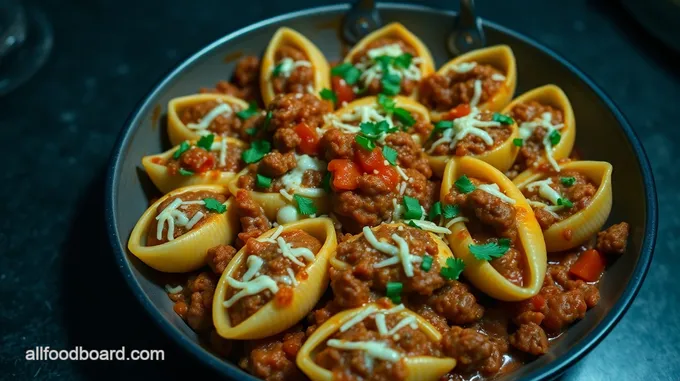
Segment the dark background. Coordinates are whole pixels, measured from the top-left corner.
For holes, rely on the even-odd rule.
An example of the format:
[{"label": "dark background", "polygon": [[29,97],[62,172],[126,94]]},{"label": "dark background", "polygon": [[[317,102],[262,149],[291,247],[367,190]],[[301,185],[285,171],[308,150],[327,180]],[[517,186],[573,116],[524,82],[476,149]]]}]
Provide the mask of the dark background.
[{"label": "dark background", "polygon": [[[331,3],[315,0],[262,1],[96,0],[54,0],[40,2],[54,27],[55,47],[45,67],[28,83],[0,101],[1,156],[0,229],[0,379],[92,380],[109,379],[176,379],[182,369],[190,368],[200,377],[217,377],[164,336],[133,298],[116,267],[105,232],[103,216],[104,175],[111,148],[128,115],[156,81],[188,55],[221,36],[254,22],[290,11]],[[640,293],[625,317],[601,344],[567,373],[563,380],[680,380],[680,261],[674,258],[680,244],[680,192],[675,191],[680,179],[680,161],[673,155],[679,141],[680,77],[677,67],[678,57],[646,33],[616,1],[492,1],[477,1],[481,16],[531,36],[564,56],[590,76],[621,108],[642,140],[652,164],[661,206],[659,235],[653,264]],[[165,349],[167,359],[163,362],[25,362],[24,351],[38,345],[67,350],[79,345],[89,349],[116,348]],[[427,2],[434,7],[452,8],[455,0]]]}]

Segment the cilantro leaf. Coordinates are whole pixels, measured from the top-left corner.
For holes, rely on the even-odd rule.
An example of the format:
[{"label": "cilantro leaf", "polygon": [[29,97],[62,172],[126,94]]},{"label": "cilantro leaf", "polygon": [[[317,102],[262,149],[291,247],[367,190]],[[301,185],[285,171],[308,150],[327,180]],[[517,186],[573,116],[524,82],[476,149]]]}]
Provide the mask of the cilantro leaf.
[{"label": "cilantro leaf", "polygon": [[463,260],[459,258],[452,258],[450,257],[446,259],[446,267],[442,267],[440,271],[440,275],[447,280],[457,280],[465,268],[465,264]]},{"label": "cilantro leaf", "polygon": [[422,215],[422,209],[418,199],[405,195],[403,198],[403,204],[406,210],[404,214],[404,219],[420,219]]},{"label": "cilantro leaf", "polygon": [[297,204],[297,208],[299,213],[303,215],[311,215],[316,214],[317,210],[312,199],[295,194],[293,197]]},{"label": "cilantro leaf", "polygon": [[266,112],[265,118],[263,123],[263,127],[264,129],[268,129],[272,118],[273,116],[273,112],[270,110]]},{"label": "cilantro leaf", "polygon": [[180,175],[185,176],[191,176],[195,173],[193,171],[187,170],[185,169],[180,167],[178,172],[179,172]]},{"label": "cilantro leaf", "polygon": [[224,213],[227,209],[227,207],[217,200],[213,198],[205,198],[203,200],[205,204],[206,209],[217,213]]},{"label": "cilantro leaf", "polygon": [[380,129],[379,124],[374,122],[362,122],[359,126],[362,134],[371,139],[377,139],[382,132]]},{"label": "cilantro leaf", "polygon": [[396,103],[393,98],[381,93],[382,94],[378,94],[377,99],[377,103],[382,107],[384,111],[389,112],[393,111],[396,105]]},{"label": "cilantro leaf", "polygon": [[333,91],[329,89],[325,88],[320,91],[320,95],[322,99],[326,100],[330,100],[335,105],[338,101],[337,96],[334,91]]},{"label": "cilantro leaf", "polygon": [[254,128],[249,128],[245,131],[247,135],[252,136],[253,136],[257,133],[257,129],[253,127]]},{"label": "cilantro leaf", "polygon": [[186,141],[182,141],[184,142],[181,142],[178,149],[174,152],[173,157],[175,160],[179,159],[181,155],[185,152],[190,149],[190,144]]},{"label": "cilantro leaf", "polygon": [[563,206],[567,208],[569,208],[573,207],[573,203],[569,200],[566,198],[558,198],[557,203],[558,206]]},{"label": "cilantro leaf", "polygon": [[401,78],[399,75],[389,72],[384,72],[380,82],[382,86],[382,93],[388,95],[396,95],[400,93],[401,89]]},{"label": "cilantro leaf", "polygon": [[332,190],[331,188],[332,174],[330,171],[327,171],[322,179],[322,186],[325,191],[330,194]]},{"label": "cilantro leaf", "polygon": [[407,109],[401,108],[398,107],[393,110],[393,114],[397,119],[398,120],[407,127],[409,127],[415,124],[416,120],[415,119]]},{"label": "cilantro leaf", "polygon": [[265,189],[270,187],[272,182],[272,179],[266,176],[260,175],[262,174],[257,174],[256,177],[256,185],[257,187]]},{"label": "cilantro leaf", "polygon": [[202,136],[196,144],[197,147],[203,148],[207,151],[211,151],[212,145],[214,141],[215,136],[212,134],[208,134],[210,135]]},{"label": "cilantro leaf", "polygon": [[449,219],[456,217],[459,213],[459,207],[456,205],[445,205],[442,211],[444,218]]},{"label": "cilantro leaf", "polygon": [[277,64],[272,71],[272,76],[274,77],[278,77],[280,74],[284,64],[282,61],[281,63]]},{"label": "cilantro leaf", "polygon": [[389,65],[393,63],[394,62],[394,58],[390,56],[384,55],[376,57],[373,59],[380,65],[383,72],[385,72],[389,71]]},{"label": "cilantro leaf", "polygon": [[493,115],[492,119],[493,121],[501,123],[501,124],[510,125],[514,123],[514,120],[510,117],[506,115],[499,113],[495,112]]},{"label": "cilantro leaf", "polygon": [[515,138],[514,140],[513,138],[513,145],[517,146],[518,147],[522,147],[524,142],[523,139],[519,138]]},{"label": "cilantro leaf", "polygon": [[361,74],[360,70],[355,67],[350,63],[343,63],[333,68],[331,71],[332,76],[338,76],[343,78],[348,85],[354,85],[359,78]]},{"label": "cilantro leaf", "polygon": [[462,175],[459,179],[456,180],[454,184],[459,191],[466,194],[471,192],[475,190],[476,188],[466,175]]},{"label": "cilantro leaf", "polygon": [[400,67],[406,69],[411,66],[413,56],[408,53],[404,53],[394,59],[394,64],[396,67]]},{"label": "cilantro leaf", "polygon": [[397,163],[398,152],[394,149],[386,145],[382,147],[382,151],[383,157],[392,165],[396,167]]},{"label": "cilantro leaf", "polygon": [[355,137],[355,141],[364,149],[368,151],[372,151],[376,146],[374,142],[370,139],[365,136],[360,135],[356,135]]},{"label": "cilantro leaf", "polygon": [[442,215],[442,205],[440,201],[438,201],[434,203],[430,209],[428,216],[431,221],[433,221],[438,217]]},{"label": "cilantro leaf", "polygon": [[257,162],[263,158],[266,154],[270,152],[271,146],[269,142],[264,140],[258,140],[252,142],[250,148],[246,150],[242,154],[242,158],[245,163],[249,164]]},{"label": "cilantro leaf", "polygon": [[567,187],[569,187],[573,186],[576,181],[575,177],[561,177],[560,180],[563,185]]},{"label": "cilantro leaf", "polygon": [[428,272],[430,269],[432,265],[433,261],[433,257],[429,255],[424,255],[420,266],[423,271]]},{"label": "cilantro leaf", "polygon": [[432,140],[436,134],[448,129],[453,128],[454,123],[450,120],[443,120],[435,123],[432,131],[428,139],[428,140]]},{"label": "cilantro leaf", "polygon": [[250,103],[248,108],[244,110],[237,112],[236,114],[239,118],[243,120],[248,119],[254,115],[258,112],[258,108],[256,103]]},{"label": "cilantro leaf", "polygon": [[501,238],[494,242],[490,242],[481,245],[469,244],[468,248],[471,254],[476,258],[480,260],[490,260],[494,258],[498,258],[502,256],[509,250],[510,246],[510,240],[507,238]]},{"label": "cilantro leaf", "polygon": [[556,146],[560,141],[561,139],[561,135],[559,131],[555,130],[549,135],[549,139],[552,146]]}]

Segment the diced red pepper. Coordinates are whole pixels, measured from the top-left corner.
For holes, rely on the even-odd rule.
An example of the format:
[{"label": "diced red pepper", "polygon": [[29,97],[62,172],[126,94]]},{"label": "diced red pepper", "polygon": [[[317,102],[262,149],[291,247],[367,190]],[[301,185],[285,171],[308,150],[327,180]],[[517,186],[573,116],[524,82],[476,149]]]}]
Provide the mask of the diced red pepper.
[{"label": "diced red pepper", "polygon": [[542,294],[537,294],[530,299],[530,301],[535,311],[541,311],[541,310],[545,305],[545,298]]},{"label": "diced red pepper", "polygon": [[301,153],[309,155],[314,155],[318,154],[319,148],[319,138],[317,132],[306,124],[304,123],[299,123],[294,129],[294,130],[301,140],[301,142],[298,149]]},{"label": "diced red pepper", "polygon": [[450,110],[444,119],[448,120],[452,120],[463,117],[469,114],[471,111],[469,104],[461,104]]},{"label": "diced red pepper", "polygon": [[598,280],[605,269],[606,263],[604,256],[594,249],[590,249],[583,252],[569,270],[572,274],[586,281],[591,282]]},{"label": "diced red pepper", "polygon": [[399,175],[395,168],[390,166],[385,166],[378,169],[374,170],[374,173],[378,176],[392,189],[396,187],[399,181]]},{"label": "diced red pepper", "polygon": [[351,160],[345,159],[334,159],[329,162],[327,169],[333,173],[333,187],[337,190],[352,190],[357,188],[359,183],[359,178],[361,174],[359,166]]},{"label": "diced red pepper", "polygon": [[351,86],[347,84],[343,78],[336,76],[332,76],[332,86],[337,98],[338,103],[335,107],[342,107],[343,103],[346,102],[348,103],[355,99],[355,95],[353,90]]},{"label": "diced red pepper", "polygon": [[364,172],[373,172],[373,170],[381,168],[386,166],[384,157],[380,148],[376,147],[370,152],[362,148],[356,150],[356,156],[355,160],[360,164]]}]

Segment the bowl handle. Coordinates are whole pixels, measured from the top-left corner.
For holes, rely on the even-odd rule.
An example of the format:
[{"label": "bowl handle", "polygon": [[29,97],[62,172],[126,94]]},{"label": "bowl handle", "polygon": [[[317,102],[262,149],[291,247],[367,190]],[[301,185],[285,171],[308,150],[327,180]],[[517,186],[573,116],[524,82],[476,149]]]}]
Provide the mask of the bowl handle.
[{"label": "bowl handle", "polygon": [[352,6],[343,19],[342,26],[343,37],[348,43],[353,44],[357,43],[360,39],[382,26],[382,22],[379,14],[375,6],[375,0],[357,0]]},{"label": "bowl handle", "polygon": [[470,51],[484,47],[486,42],[481,20],[476,14],[474,0],[460,0],[460,11],[454,23],[454,27],[448,41],[448,47],[450,52],[455,56],[461,55]]}]

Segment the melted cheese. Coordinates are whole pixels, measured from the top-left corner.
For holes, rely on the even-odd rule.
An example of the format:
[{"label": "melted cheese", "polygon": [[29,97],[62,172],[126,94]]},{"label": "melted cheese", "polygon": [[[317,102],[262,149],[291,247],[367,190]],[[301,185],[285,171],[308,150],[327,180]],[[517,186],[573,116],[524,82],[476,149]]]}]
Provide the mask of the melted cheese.
[{"label": "melted cheese", "polygon": [[410,178],[401,167],[397,165],[395,168],[398,173],[404,180],[408,181]]},{"label": "melted cheese", "polygon": [[222,135],[219,141],[213,142],[213,143],[210,150],[213,151],[218,151],[219,153],[219,162],[220,166],[226,166],[227,148],[227,143],[225,135]]},{"label": "melted cheese", "polygon": [[183,291],[183,287],[179,285],[173,287],[168,284],[166,284],[165,287],[166,292],[170,294],[175,294],[179,293]]},{"label": "melted cheese", "polygon": [[283,231],[284,227],[282,226],[278,226],[272,235],[268,237],[264,238],[258,238],[257,240],[261,242],[265,242],[276,243],[276,240],[280,235]]},{"label": "melted cheese", "polygon": [[203,200],[189,201],[182,201],[178,196],[156,216],[157,224],[156,239],[161,240],[163,239],[162,231],[166,224],[168,227],[166,239],[171,242],[174,238],[174,234],[175,226],[184,226],[190,229],[205,215],[200,211],[195,214],[191,220],[187,216],[186,214],[179,209],[181,206],[195,204],[205,205]]},{"label": "melted cheese", "polygon": [[189,221],[186,226],[187,229],[192,229],[194,225],[200,221],[204,215],[204,213],[200,211],[199,211],[195,213],[195,214]]},{"label": "melted cheese", "polygon": [[281,177],[281,181],[288,195],[284,194],[283,190],[279,192],[291,201],[292,199],[291,193],[311,197],[319,197],[324,195],[324,190],[320,188],[306,188],[301,186],[305,171],[309,170],[324,171],[326,168],[326,164],[322,161],[305,154],[306,155],[296,155],[297,166],[293,169]]},{"label": "melted cheese", "polygon": [[547,179],[533,182],[527,185],[526,189],[533,192],[538,187],[538,195],[545,199],[549,201],[556,206],[558,205],[558,201],[561,197],[559,193],[549,185],[553,184],[552,183],[552,178]]},{"label": "melted cheese", "polygon": [[391,116],[385,114],[378,110],[377,105],[362,105],[354,108],[339,117],[333,114],[328,114],[324,117],[326,121],[331,123],[335,127],[349,133],[358,133],[362,130],[356,125],[351,123],[376,123],[384,121],[388,124],[390,129],[394,127],[394,122]]},{"label": "melted cheese", "polygon": [[431,154],[438,145],[446,143],[453,149],[459,140],[470,134],[478,136],[489,146],[492,146],[494,142],[492,137],[485,131],[482,129],[492,127],[500,127],[502,123],[494,121],[483,121],[479,120],[480,110],[476,108],[472,108],[471,112],[466,116],[453,120],[453,127],[448,129],[443,132],[442,137],[435,141],[427,152]]},{"label": "melted cheese", "polygon": [[458,216],[458,217],[453,218],[446,223],[444,227],[449,228],[456,223],[461,222],[467,222],[468,220],[468,219],[462,216]]},{"label": "melted cheese", "polygon": [[495,81],[499,82],[507,80],[505,79],[507,78],[503,75],[498,73],[494,73],[491,77],[492,80]]},{"label": "melted cheese", "polygon": [[291,280],[293,286],[297,286],[299,284],[297,281],[295,274],[291,268],[287,268],[286,270]]},{"label": "melted cheese", "polygon": [[473,88],[474,88],[474,93],[472,98],[470,102],[470,107],[476,107],[478,104],[480,100],[482,92],[482,81],[478,79],[476,80],[475,80]]},{"label": "melted cheese", "polygon": [[525,140],[531,137],[535,129],[539,127],[545,128],[546,132],[542,142],[543,144],[547,159],[556,172],[560,172],[559,166],[553,156],[553,148],[550,139],[550,135],[555,131],[557,131],[564,127],[564,124],[552,125],[552,115],[550,112],[546,112],[540,115],[542,116],[534,121],[524,122],[519,126],[519,137]]},{"label": "melted cheese", "polygon": [[304,266],[305,264],[297,259],[298,257],[302,257],[310,262],[314,261],[315,257],[313,252],[307,248],[303,247],[297,248],[292,248],[292,246],[281,237],[276,238],[279,248],[283,256],[290,260],[292,262],[299,266]]},{"label": "melted cheese", "polygon": [[464,62],[458,64],[451,67],[451,70],[458,73],[465,73],[470,71],[476,67],[478,63],[474,62]]},{"label": "melted cheese", "polygon": [[[415,220],[409,220],[414,222],[417,226],[423,230],[432,232],[438,234],[450,234],[451,232],[447,227],[443,227],[436,224],[430,221],[422,220],[413,221]],[[408,220],[407,223],[408,225]]]},{"label": "melted cheese", "polygon": [[[383,72],[383,66],[374,59],[381,56],[398,57],[404,53],[399,44],[389,44],[367,51],[367,58],[363,59],[354,66],[361,71],[360,79],[366,87],[375,80],[382,78]],[[416,81],[420,81],[422,74],[418,65],[423,61],[420,57],[413,57],[408,68],[398,67],[391,63],[389,65],[389,72],[395,74],[401,79],[407,79]]]},{"label": "melted cheese", "polygon": [[199,133],[204,134],[209,134],[209,132],[205,131],[216,118],[221,115],[230,116],[233,112],[231,106],[225,103],[220,103],[204,116],[200,119],[199,123],[189,123],[186,125],[189,129],[198,130]]},{"label": "melted cheese", "polygon": [[381,268],[401,263],[405,274],[408,278],[414,276],[412,263],[418,263],[422,261],[421,257],[410,254],[407,242],[401,237],[396,234],[392,234],[391,238],[397,243],[398,247],[378,240],[369,227],[364,227],[363,230],[364,236],[372,247],[381,252],[390,255],[390,257],[373,265],[374,268]]},{"label": "melted cheese", "polygon": [[517,204],[515,200],[507,196],[502,192],[497,184],[493,183],[494,184],[480,184],[477,188],[485,192],[498,198],[507,203],[514,205]]},{"label": "melted cheese", "polygon": [[384,334],[390,336],[395,334],[404,327],[409,326],[413,329],[417,329],[418,327],[417,319],[413,316],[408,316],[404,318],[399,322],[391,329],[387,332]]},{"label": "melted cheese", "polygon": [[292,205],[287,205],[280,208],[277,213],[277,222],[280,224],[285,224],[293,222],[300,220],[302,216],[298,213],[296,206]]},{"label": "melted cheese", "polygon": [[375,306],[371,305],[362,311],[346,322],[340,327],[339,331],[344,332],[365,319],[378,310]]},{"label": "melted cheese", "polygon": [[253,279],[254,276],[258,274],[264,262],[262,259],[254,255],[250,255],[247,260],[248,269],[242,278],[241,282],[229,276],[226,279],[228,284],[232,287],[240,290],[229,299],[223,302],[223,306],[228,308],[234,305],[237,301],[246,296],[255,295],[265,290],[268,290],[274,294],[278,293],[278,287],[276,281],[269,276],[265,275],[259,275]]},{"label": "melted cheese", "polygon": [[278,67],[278,76],[285,77],[283,78],[288,78],[296,68],[301,67],[307,67],[311,68],[312,66],[311,62],[305,60],[295,61],[289,57],[284,57],[277,65],[272,68],[272,71]]},{"label": "melted cheese", "polygon": [[385,342],[368,342],[358,341],[354,342],[334,339],[327,340],[327,346],[339,349],[350,350],[358,350],[366,352],[366,355],[371,359],[378,359],[386,361],[395,362],[399,361],[401,357],[400,353],[392,349]]}]

